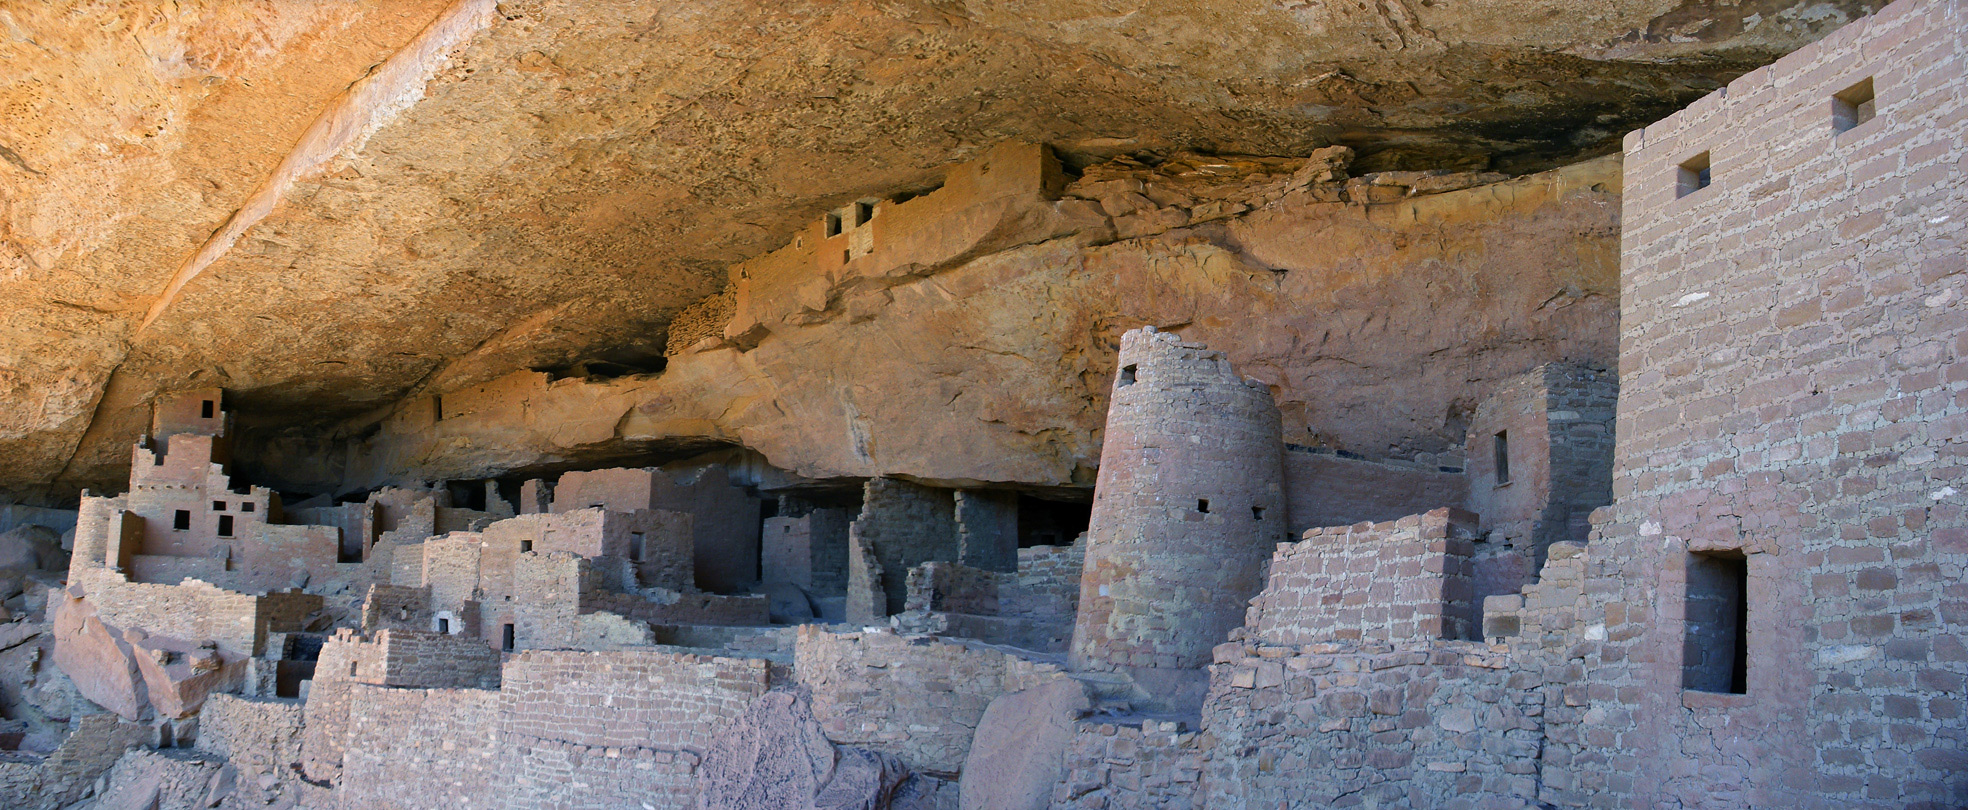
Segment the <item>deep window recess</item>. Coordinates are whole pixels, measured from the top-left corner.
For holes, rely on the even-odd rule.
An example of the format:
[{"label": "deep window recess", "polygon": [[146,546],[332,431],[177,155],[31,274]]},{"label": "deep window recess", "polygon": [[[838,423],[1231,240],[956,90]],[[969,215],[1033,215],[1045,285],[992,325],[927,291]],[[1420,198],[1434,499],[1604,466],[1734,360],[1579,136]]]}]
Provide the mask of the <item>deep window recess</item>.
[{"label": "deep window recess", "polygon": [[1197,512],[1202,513],[1208,513],[1210,510],[1210,503],[1208,499],[1199,499],[1197,502]]},{"label": "deep window recess", "polygon": [[503,624],[502,633],[502,650],[511,651],[515,649],[515,627],[512,623]]},{"label": "deep window recess", "polygon": [[176,510],[174,517],[174,530],[181,531],[188,531],[191,527],[191,513],[187,510]]},{"label": "deep window recess", "polygon": [[1510,482],[1509,452],[1507,431],[1500,431],[1495,434],[1493,441],[1493,456],[1495,472],[1495,483],[1500,486]]},{"label": "deep window recess", "polygon": [[533,541],[529,540],[521,540],[519,549],[521,553],[531,552],[533,548]]},{"label": "deep window recess", "polygon": [[1137,379],[1137,365],[1131,364],[1121,368],[1119,376],[1118,386],[1126,386],[1134,384]]},{"label": "deep window recess", "polygon": [[839,213],[835,212],[826,214],[826,230],[825,232],[828,237],[839,236],[842,232],[842,219]]},{"label": "deep window recess", "polygon": [[1720,693],[1746,694],[1748,654],[1747,557],[1740,552],[1691,553],[1688,560],[1687,589],[1684,607],[1685,631],[1683,689]]},{"label": "deep window recess", "polygon": [[645,552],[646,546],[644,533],[640,532],[633,532],[631,535],[631,545],[632,559],[637,562],[643,561],[645,557]]},{"label": "deep window recess", "polygon": [[873,203],[865,202],[857,202],[854,206],[855,220],[854,224],[858,226],[862,225],[870,221],[874,215],[875,208]]},{"label": "deep window recess", "polygon": [[1834,132],[1845,132],[1865,123],[1874,117],[1876,107],[1872,77],[1869,77],[1834,96]]},{"label": "deep window recess", "polygon": [[240,512],[250,513],[254,512],[256,508],[255,504],[251,502],[242,502],[240,506]]},{"label": "deep window recess", "polygon": [[234,519],[232,515],[227,514],[218,516],[217,530],[218,536],[225,537],[232,537],[234,530]]},{"label": "deep window recess", "polygon": [[203,400],[201,410],[201,418],[208,419],[214,418],[215,414],[215,403],[210,400]]},{"label": "deep window recess", "polygon": [[212,501],[212,507],[213,511],[221,512],[226,511],[227,505],[226,501]]},{"label": "deep window recess", "polygon": [[450,634],[450,624],[447,618],[439,617],[436,621],[438,634]]},{"label": "deep window recess", "polygon": [[1683,197],[1709,186],[1712,178],[1710,153],[1705,151],[1681,163],[1677,170],[1677,197]]},{"label": "deep window recess", "polygon": [[1265,508],[1261,506],[1253,506],[1251,508],[1253,519],[1259,521],[1263,520]]}]

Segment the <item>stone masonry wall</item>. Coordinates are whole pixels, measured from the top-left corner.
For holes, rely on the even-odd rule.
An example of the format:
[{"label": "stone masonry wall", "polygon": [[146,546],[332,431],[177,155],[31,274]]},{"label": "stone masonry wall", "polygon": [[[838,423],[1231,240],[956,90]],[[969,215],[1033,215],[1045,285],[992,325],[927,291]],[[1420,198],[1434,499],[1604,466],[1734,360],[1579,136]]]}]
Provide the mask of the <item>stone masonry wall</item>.
[{"label": "stone masonry wall", "polygon": [[1018,550],[1017,576],[1001,580],[998,593],[999,615],[1026,618],[1069,621],[1077,608],[1085,554],[1085,540],[1084,535],[1069,546],[1027,546]]},{"label": "stone masonry wall", "polygon": [[[1589,554],[1586,588],[1605,608],[1605,642],[1590,663],[1594,696],[1581,776],[1604,804],[1698,807],[1936,807],[1958,805],[1968,788],[1961,696],[1968,685],[1968,589],[1961,583],[1968,547],[1968,306],[1968,78],[1968,4],[1960,0],[1901,0],[1721,89],[1626,139],[1619,415],[1614,514]],[[1689,574],[1704,554],[1738,557],[1747,566],[1746,685],[1743,695],[1683,689]],[[1869,82],[1873,118],[1844,129],[1839,102]]]},{"label": "stone masonry wall", "polygon": [[498,734],[508,756],[501,769],[511,776],[507,807],[614,808],[623,806],[681,810],[694,806],[694,772],[718,728],[739,714],[768,687],[765,661],[638,650],[601,653],[529,652],[516,656],[508,666],[500,696]]},{"label": "stone masonry wall", "polygon": [[1200,806],[1202,779],[1211,737],[1185,728],[1178,722],[1149,719],[1134,723],[1080,721],[1065,754],[1064,777],[1055,787],[1050,807],[1054,810],[1105,810],[1109,808],[1192,808]]},{"label": "stone masonry wall", "polygon": [[208,697],[199,714],[197,749],[227,759],[246,778],[256,778],[258,774],[282,775],[301,761],[302,704],[295,700],[246,698],[224,694],[216,694]]},{"label": "stone masonry wall", "polygon": [[1018,542],[1018,501],[1015,493],[980,490],[956,491],[954,514],[958,535],[959,561],[968,566],[989,571],[1010,572],[1016,569]]},{"label": "stone masonry wall", "polygon": [[886,632],[836,633],[814,625],[801,626],[795,646],[795,681],[811,690],[814,711],[831,741],[897,755],[913,768],[948,778],[961,771],[977,724],[991,700],[1004,693],[1026,689],[1063,674],[1057,665],[1024,659],[996,649],[925,636],[905,637]]},{"label": "stone masonry wall", "polygon": [[1466,810],[1539,807],[1547,693],[1542,667],[1522,668],[1499,649],[1471,642],[1439,642],[1414,645],[1315,644],[1293,647],[1227,645],[1219,650],[1202,721],[1213,738],[1201,804],[1216,810],[1267,810],[1278,807],[1356,806],[1395,809]]},{"label": "stone masonry wall", "polygon": [[480,689],[410,689],[355,685],[351,692],[352,718],[349,724],[341,782],[334,794],[342,810],[488,810],[509,807],[507,761],[497,735],[500,692]]},{"label": "stone masonry wall", "polygon": [[1268,583],[1262,593],[1252,600],[1245,625],[1259,638],[1278,645],[1333,641],[1387,642],[1474,637],[1480,628],[1468,578],[1474,516],[1456,509],[1444,508],[1395,521],[1311,530],[1300,543],[1280,545],[1271,560]]},{"label": "stone masonry wall", "polygon": [[1075,669],[1131,667],[1186,669],[1205,665],[1211,648],[1242,623],[1246,601],[1262,588],[1264,561],[1275,544],[1285,539],[1286,514],[1282,486],[1280,415],[1266,387],[1238,378],[1224,355],[1149,327],[1124,334],[1104,437],[1071,654]]},{"label": "stone masonry wall", "polygon": [[1384,522],[1442,506],[1464,504],[1468,482],[1459,456],[1431,466],[1368,460],[1297,445],[1287,445],[1283,457],[1283,474],[1291,536],[1299,536],[1310,529],[1363,522]]},{"label": "stone masonry wall", "polygon": [[[927,561],[956,561],[960,555],[952,492],[888,478],[874,478],[865,483],[862,512],[850,526],[850,543],[858,542],[872,554],[881,572],[878,584],[871,575],[872,569],[864,567],[860,573],[867,586],[879,585],[883,603],[878,614],[859,617],[850,609],[849,622],[864,622],[905,609],[908,570]],[[852,588],[855,574],[849,573]],[[856,605],[850,597],[850,608]]]}]

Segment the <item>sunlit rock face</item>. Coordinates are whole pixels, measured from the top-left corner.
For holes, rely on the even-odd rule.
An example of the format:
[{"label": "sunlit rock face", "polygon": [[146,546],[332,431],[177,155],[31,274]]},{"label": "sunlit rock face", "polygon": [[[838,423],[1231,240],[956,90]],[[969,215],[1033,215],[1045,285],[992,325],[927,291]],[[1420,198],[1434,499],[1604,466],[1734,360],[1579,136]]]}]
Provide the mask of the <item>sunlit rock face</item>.
[{"label": "sunlit rock face", "polygon": [[[527,371],[439,395],[405,399],[384,413],[317,430],[251,433],[244,456],[267,460],[252,473],[297,488],[354,491],[389,481],[485,477],[509,470],[603,464],[639,451],[683,453],[714,443],[751,447],[775,468],[810,478],[898,475],[949,483],[1091,484],[1120,333],[1147,323],[1222,347],[1242,373],[1271,387],[1284,413],[1284,439],[1295,445],[1459,469],[1461,434],[1476,401],[1502,378],[1553,360],[1609,361],[1616,347],[1618,164],[1609,158],[1506,182],[1482,175],[1387,173],[1345,179],[1343,153],[1306,161],[1182,157],[1153,169],[1130,162],[1100,164],[1053,192],[1036,164],[1027,182],[994,187],[964,179],[986,165],[992,177],[1017,172],[1016,156],[1044,150],[1011,144],[952,171],[941,191],[898,204],[881,201],[858,228],[852,205],[819,220],[783,249],[731,267],[730,293],[689,310],[661,374],[579,378]],[[826,236],[836,215],[844,232]]]},{"label": "sunlit rock face", "polygon": [[[323,424],[533,368],[563,370],[589,360],[647,372],[661,366],[667,327],[681,309],[724,287],[727,266],[778,247],[819,212],[848,201],[927,187],[949,166],[1011,139],[1053,144],[1070,174],[1122,154],[1154,162],[1183,152],[1299,156],[1336,142],[1359,150],[1353,173],[1403,169],[1537,171],[1614,149],[1617,135],[1837,26],[1877,3],[1409,2],[1264,4],[832,3],[418,2],[132,4],[118,7],[14,6],[0,12],[6,130],[0,134],[0,390],[10,405],[0,417],[1,488],[22,496],[116,482],[145,403],[162,390],[223,386],[250,424]],[[879,462],[844,463],[820,446],[776,449],[788,464],[835,472],[890,467]],[[1067,356],[1083,345],[1019,325],[1010,337]],[[1047,461],[1040,477],[1061,478],[1092,451],[1078,447]],[[1251,214],[1252,240],[1306,213]],[[1129,248],[1085,253],[1097,266],[1140,264]],[[1108,288],[1073,293],[1108,308],[1125,308]],[[1303,282],[1288,274],[1260,302]]]}]

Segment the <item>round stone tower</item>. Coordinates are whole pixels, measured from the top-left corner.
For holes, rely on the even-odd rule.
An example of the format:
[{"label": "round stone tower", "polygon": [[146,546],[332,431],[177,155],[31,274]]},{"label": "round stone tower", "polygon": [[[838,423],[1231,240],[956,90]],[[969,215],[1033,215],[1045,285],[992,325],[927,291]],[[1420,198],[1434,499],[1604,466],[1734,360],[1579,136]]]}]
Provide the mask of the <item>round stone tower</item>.
[{"label": "round stone tower", "polygon": [[1283,492],[1281,417],[1266,386],[1238,378],[1222,354],[1147,327],[1124,334],[1109,408],[1091,518],[1071,660],[1074,670],[1195,669],[1209,664],[1213,647],[1244,622],[1247,601],[1262,588],[1261,568],[1287,533]]}]

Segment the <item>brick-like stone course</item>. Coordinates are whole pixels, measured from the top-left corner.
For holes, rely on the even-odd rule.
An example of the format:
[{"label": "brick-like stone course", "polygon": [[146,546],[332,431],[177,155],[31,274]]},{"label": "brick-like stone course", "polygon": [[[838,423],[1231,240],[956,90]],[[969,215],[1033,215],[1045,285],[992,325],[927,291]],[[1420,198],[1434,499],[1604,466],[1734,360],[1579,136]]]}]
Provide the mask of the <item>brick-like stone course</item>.
[{"label": "brick-like stone course", "polygon": [[1246,601],[1263,587],[1262,565],[1276,544],[1286,539],[1280,414],[1265,386],[1238,378],[1223,354],[1147,327],[1123,335],[1104,437],[1071,654],[1075,669],[1153,668],[1186,670],[1207,664],[1211,648],[1242,622]]},{"label": "brick-like stone course", "polygon": [[635,805],[680,810],[694,805],[693,772],[720,726],[743,712],[769,686],[765,661],[649,651],[619,651],[606,653],[530,652],[516,656],[508,667],[500,695],[498,728],[511,776],[507,807],[609,808]]},{"label": "brick-like stone course", "polygon": [[[1849,808],[1954,806],[1968,793],[1961,696],[1968,681],[1968,589],[1960,581],[1968,550],[1968,308],[1961,304],[1968,266],[1968,4],[1958,0],[1900,0],[1626,138],[1619,410],[1614,512],[1587,556],[1585,589],[1603,614],[1604,640],[1587,660],[1593,698],[1577,759],[1579,782],[1567,802],[1631,806]],[[1683,690],[1692,553],[1742,554],[1747,566],[1746,695]],[[1875,118],[1838,131],[1833,97],[1869,78],[1875,95]],[[1706,152],[1712,184],[1684,194],[1679,166]]]},{"label": "brick-like stone course", "polygon": [[405,689],[356,684],[351,689],[352,710],[336,799],[343,810],[486,810],[514,807],[505,786],[509,783],[508,760],[498,741],[497,719],[502,697],[498,691],[475,689]]},{"label": "brick-like stone course", "polygon": [[1313,644],[1294,647],[1228,645],[1219,652],[1202,721],[1212,738],[1203,805],[1224,810],[1306,806],[1353,806],[1455,810],[1539,807],[1547,693],[1543,666],[1524,668],[1501,648],[1470,642],[1438,642],[1395,645]]},{"label": "brick-like stone course", "polygon": [[865,483],[862,511],[849,527],[848,623],[865,624],[905,609],[908,571],[928,561],[958,561],[960,554],[953,492],[888,478],[874,478]]},{"label": "brick-like stone course", "polygon": [[1185,728],[1181,722],[1149,719],[1133,722],[1080,721],[1065,755],[1064,776],[1054,790],[1051,806],[1055,810],[1104,810],[1108,808],[1200,808],[1202,778],[1211,737]]},{"label": "brick-like stone course", "polygon": [[1246,625],[1258,638],[1277,645],[1331,641],[1363,641],[1384,642],[1473,637],[1477,630],[1477,606],[1471,598],[1469,563],[1475,516],[1448,507],[1390,522],[1310,530],[1301,542],[1280,545],[1271,560],[1265,590],[1250,602]]}]

